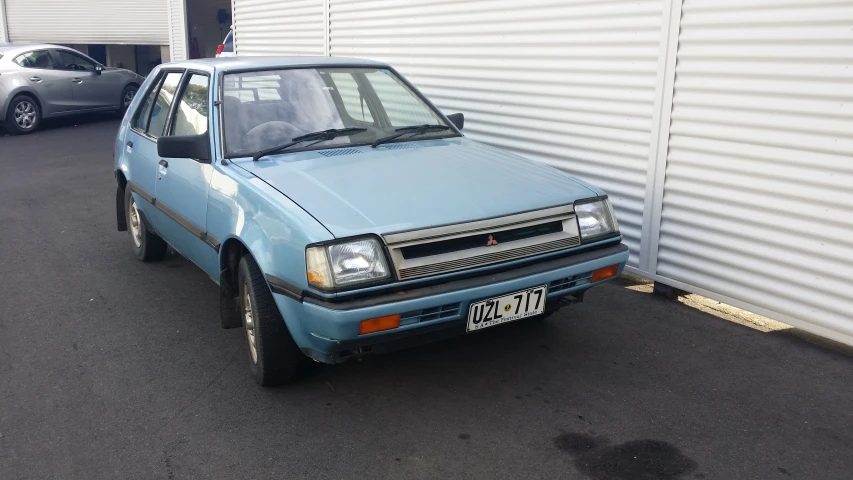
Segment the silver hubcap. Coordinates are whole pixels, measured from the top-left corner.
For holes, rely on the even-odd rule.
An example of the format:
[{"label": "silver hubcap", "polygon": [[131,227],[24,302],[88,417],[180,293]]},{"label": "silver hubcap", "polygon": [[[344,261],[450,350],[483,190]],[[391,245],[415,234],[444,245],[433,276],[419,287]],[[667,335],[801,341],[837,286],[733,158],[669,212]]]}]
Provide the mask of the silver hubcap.
[{"label": "silver hubcap", "polygon": [[126,93],[123,99],[123,106],[126,108],[130,105],[134,97],[136,92],[132,90]]},{"label": "silver hubcap", "polygon": [[247,283],[245,281],[242,286],[242,303],[245,328],[251,356],[253,363],[257,364],[257,357],[256,336],[253,313],[251,300]]},{"label": "silver hubcap", "polygon": [[35,105],[28,101],[21,101],[15,106],[14,115],[15,123],[22,129],[30,129],[34,127],[37,116]]},{"label": "silver hubcap", "polygon": [[141,247],[142,239],[142,231],[140,219],[140,215],[136,206],[135,202],[131,196],[130,203],[130,230],[132,238],[136,247],[139,248]]}]

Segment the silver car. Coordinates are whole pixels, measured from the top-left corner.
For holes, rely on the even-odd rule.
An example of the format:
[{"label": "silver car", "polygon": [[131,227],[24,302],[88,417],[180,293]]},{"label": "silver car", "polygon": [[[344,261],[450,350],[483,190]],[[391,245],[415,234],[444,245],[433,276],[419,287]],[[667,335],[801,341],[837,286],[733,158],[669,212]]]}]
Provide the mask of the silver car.
[{"label": "silver car", "polygon": [[37,129],[42,119],[85,112],[114,111],[121,113],[128,107],[144,78],[129,70],[105,67],[96,61],[72,49],[56,45],[42,44],[20,45],[0,44],[0,121],[11,134],[27,134]]}]

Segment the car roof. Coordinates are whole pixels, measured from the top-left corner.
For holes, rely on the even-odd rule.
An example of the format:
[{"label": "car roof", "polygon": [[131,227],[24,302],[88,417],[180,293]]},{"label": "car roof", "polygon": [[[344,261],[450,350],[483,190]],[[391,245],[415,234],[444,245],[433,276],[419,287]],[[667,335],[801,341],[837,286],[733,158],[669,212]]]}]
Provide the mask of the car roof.
[{"label": "car roof", "polygon": [[44,49],[48,48],[53,49],[75,50],[71,48],[59,45],[39,43],[0,43],[0,53],[10,55],[17,53],[21,53],[37,49]]},{"label": "car roof", "polygon": [[159,66],[163,68],[187,68],[200,67],[206,70],[214,69],[218,71],[258,70],[282,68],[325,66],[364,66],[380,68],[389,68],[388,64],[372,60],[342,57],[304,56],[293,57],[257,56],[235,56],[226,57],[199,59],[166,63]]}]

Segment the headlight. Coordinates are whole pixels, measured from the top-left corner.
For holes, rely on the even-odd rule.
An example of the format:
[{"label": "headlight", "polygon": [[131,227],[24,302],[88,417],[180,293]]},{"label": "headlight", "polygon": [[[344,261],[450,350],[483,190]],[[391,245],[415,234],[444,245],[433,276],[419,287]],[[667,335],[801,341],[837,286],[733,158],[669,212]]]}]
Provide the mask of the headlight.
[{"label": "headlight", "polygon": [[586,241],[592,238],[612,234],[618,231],[618,224],[616,218],[609,200],[605,198],[589,202],[575,204],[574,208],[582,241]]},{"label": "headlight", "polygon": [[373,238],[366,238],[335,244],[306,248],[306,262],[308,281],[310,285],[324,289],[349,286],[361,283],[367,283],[389,278],[390,273],[383,250],[379,242]]}]

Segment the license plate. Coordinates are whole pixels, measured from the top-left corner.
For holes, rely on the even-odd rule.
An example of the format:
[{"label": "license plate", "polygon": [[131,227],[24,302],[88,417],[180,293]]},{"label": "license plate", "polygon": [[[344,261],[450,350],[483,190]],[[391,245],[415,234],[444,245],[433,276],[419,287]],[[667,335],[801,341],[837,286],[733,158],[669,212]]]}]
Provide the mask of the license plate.
[{"label": "license plate", "polygon": [[474,331],[525,318],[531,317],[543,313],[546,299],[546,285],[536,287],[473,303],[470,305],[467,327],[468,332]]}]

